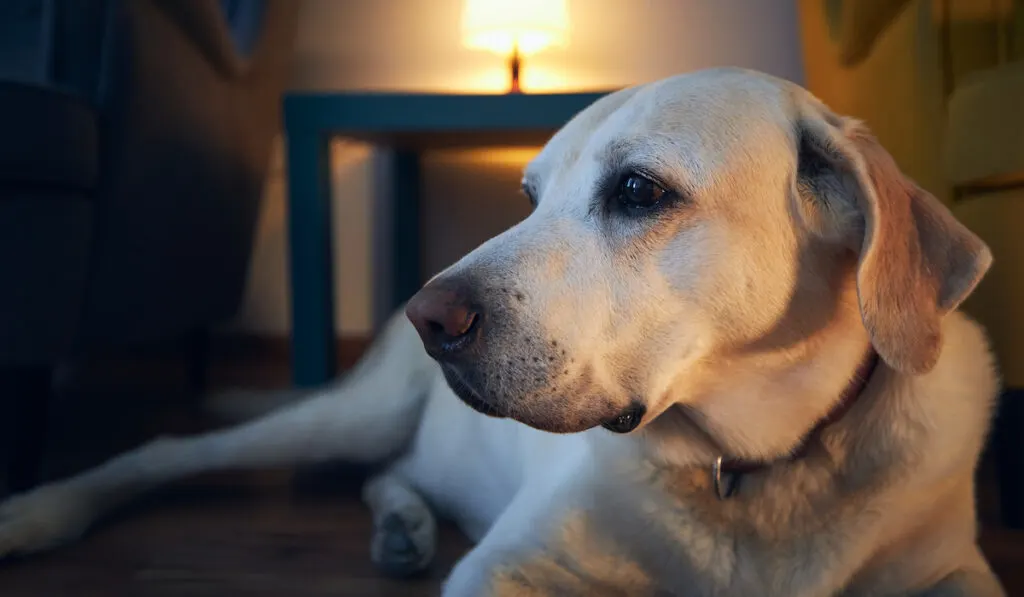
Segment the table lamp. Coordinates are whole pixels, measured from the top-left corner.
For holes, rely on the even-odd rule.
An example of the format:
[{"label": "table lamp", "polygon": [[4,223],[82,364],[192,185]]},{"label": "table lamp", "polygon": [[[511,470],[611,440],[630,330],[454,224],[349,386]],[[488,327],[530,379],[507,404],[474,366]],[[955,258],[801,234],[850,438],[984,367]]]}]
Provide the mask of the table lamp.
[{"label": "table lamp", "polygon": [[564,45],[568,42],[569,25],[568,12],[565,0],[465,0],[462,18],[462,33],[464,45],[470,48],[490,51],[509,58],[511,81],[510,93],[520,93],[520,71],[522,58],[550,47]]}]

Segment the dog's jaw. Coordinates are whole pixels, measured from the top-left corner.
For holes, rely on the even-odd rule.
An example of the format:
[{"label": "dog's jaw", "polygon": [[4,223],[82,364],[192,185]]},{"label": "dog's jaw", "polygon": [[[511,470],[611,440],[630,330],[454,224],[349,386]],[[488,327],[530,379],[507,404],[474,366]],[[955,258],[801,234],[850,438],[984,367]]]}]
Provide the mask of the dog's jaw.
[{"label": "dog's jaw", "polygon": [[441,368],[446,381],[453,394],[473,410],[492,418],[510,418],[525,425],[545,432],[563,434],[580,433],[600,426],[616,434],[627,434],[640,427],[646,413],[646,408],[641,402],[636,402],[610,416],[572,420],[568,420],[560,417],[547,417],[536,413],[528,409],[519,409],[499,403],[497,404],[482,397],[479,392],[463,379],[455,367],[442,364]]},{"label": "dog's jaw", "polygon": [[485,415],[496,418],[507,418],[508,415],[504,413],[501,409],[480,397],[477,392],[462,380],[458,373],[453,367],[441,364],[441,369],[448,384],[453,393],[463,402],[478,412]]}]

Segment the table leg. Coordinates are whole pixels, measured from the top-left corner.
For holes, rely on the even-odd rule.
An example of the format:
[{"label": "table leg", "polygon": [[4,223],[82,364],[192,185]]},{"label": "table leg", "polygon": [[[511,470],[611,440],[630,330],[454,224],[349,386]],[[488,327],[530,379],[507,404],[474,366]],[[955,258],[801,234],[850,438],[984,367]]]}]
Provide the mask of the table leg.
[{"label": "table leg", "polygon": [[314,131],[287,131],[286,140],[287,146],[288,198],[292,324],[292,376],[296,386],[315,386],[329,381],[335,373],[335,334],[331,204],[329,177],[329,148],[327,138]]},{"label": "table leg", "polygon": [[411,150],[395,150],[392,168],[392,231],[391,268],[392,274],[390,310],[394,311],[400,307],[419,290],[423,283],[422,272],[420,188],[421,173],[419,153]]}]

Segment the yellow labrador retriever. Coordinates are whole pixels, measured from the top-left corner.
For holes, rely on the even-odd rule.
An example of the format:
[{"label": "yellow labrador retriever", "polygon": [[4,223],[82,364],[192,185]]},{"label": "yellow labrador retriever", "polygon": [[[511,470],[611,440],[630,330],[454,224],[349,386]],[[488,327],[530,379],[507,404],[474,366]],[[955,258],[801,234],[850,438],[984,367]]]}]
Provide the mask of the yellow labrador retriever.
[{"label": "yellow labrador retriever", "polygon": [[101,513],[144,489],[199,471],[335,459],[386,463],[363,491],[376,523],[371,555],[386,572],[404,575],[426,567],[434,553],[436,515],[453,519],[478,545],[453,569],[442,591],[449,597],[492,595],[871,596],[996,596],[1004,593],[977,546],[973,474],[989,425],[997,381],[984,332],[956,310],[991,265],[990,251],[934,198],[910,181],[861,123],[837,115],[793,83],[738,69],[717,69],[679,76],[613,93],[582,112],[553,137],[525,171],[523,190],[536,207],[531,216],[433,278],[390,323],[373,349],[347,378],[263,418],[205,436],[158,440],[77,476],[10,499],[0,507],[0,554],[23,553],[51,548],[79,536]]}]

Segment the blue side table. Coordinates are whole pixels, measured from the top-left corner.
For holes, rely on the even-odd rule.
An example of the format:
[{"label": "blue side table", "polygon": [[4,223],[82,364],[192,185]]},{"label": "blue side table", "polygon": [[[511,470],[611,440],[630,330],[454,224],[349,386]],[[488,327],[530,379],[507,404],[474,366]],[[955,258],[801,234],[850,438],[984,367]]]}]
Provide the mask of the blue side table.
[{"label": "blue side table", "polygon": [[389,147],[395,151],[391,177],[393,197],[390,308],[396,308],[417,291],[423,282],[419,257],[420,253],[419,152],[439,148],[527,145],[541,145],[570,118],[605,93],[469,95],[365,93],[300,93],[287,94],[284,99],[284,120],[288,177],[290,254],[292,302],[292,356],[294,384],[301,386],[319,385],[330,380],[335,373],[334,310],[328,143],[331,137],[343,136]]}]

